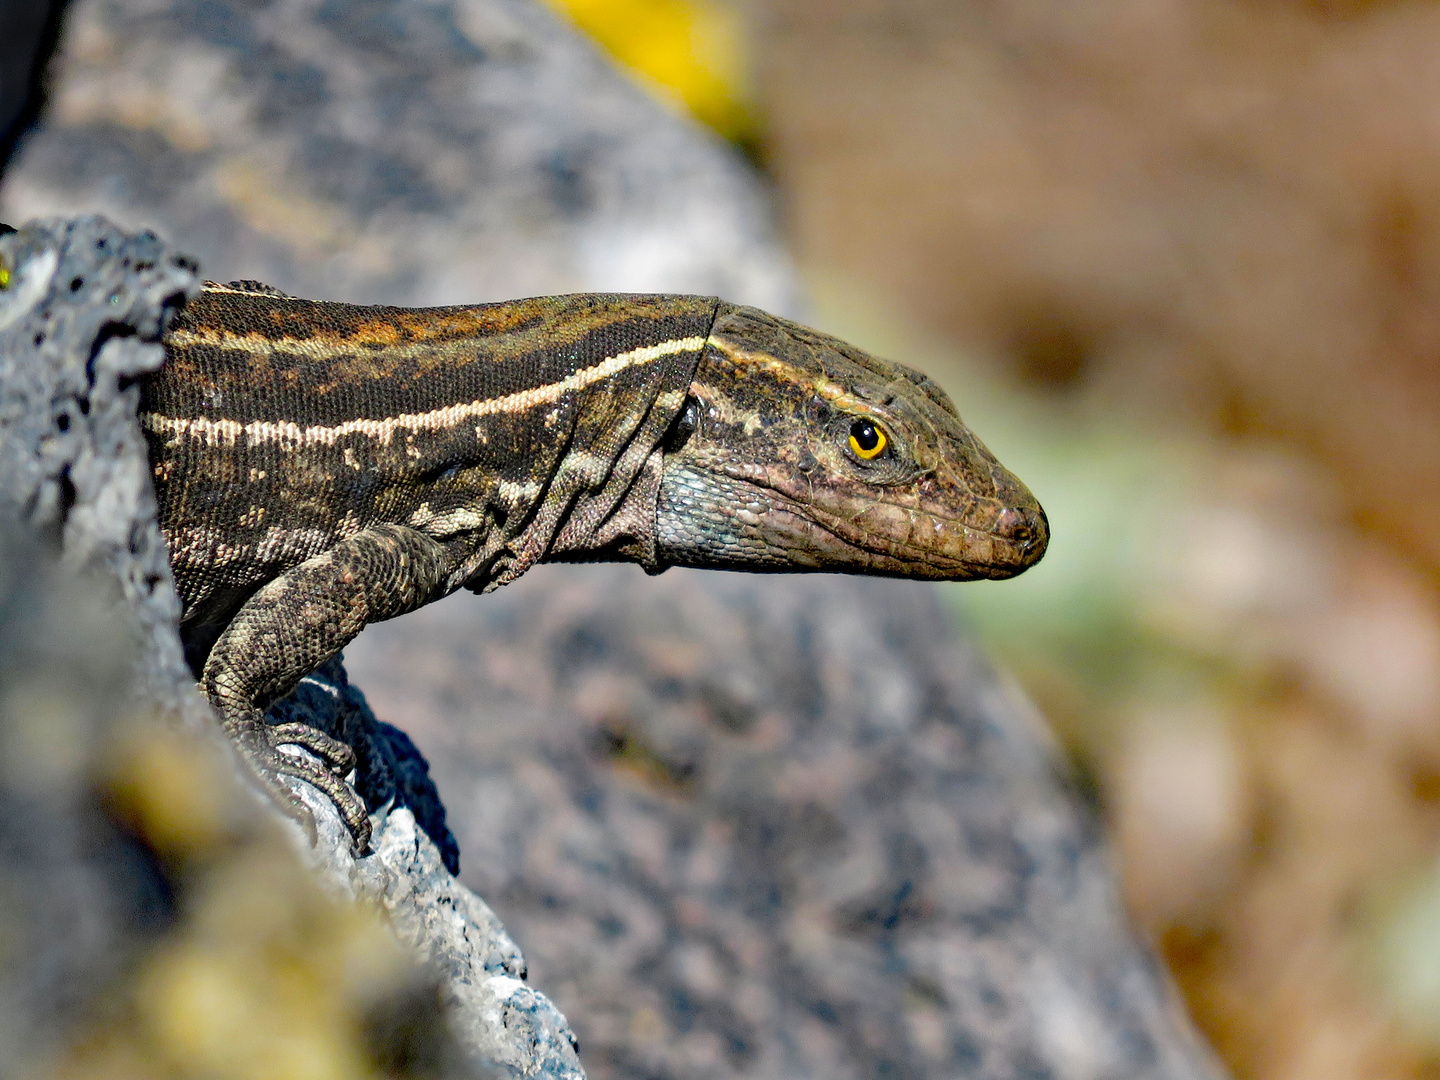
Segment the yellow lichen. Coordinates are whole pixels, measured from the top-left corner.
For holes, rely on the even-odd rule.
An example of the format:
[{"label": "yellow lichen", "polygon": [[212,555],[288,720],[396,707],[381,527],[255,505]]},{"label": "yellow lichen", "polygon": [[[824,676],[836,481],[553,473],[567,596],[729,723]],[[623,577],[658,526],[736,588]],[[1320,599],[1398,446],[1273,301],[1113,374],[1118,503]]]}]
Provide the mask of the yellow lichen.
[{"label": "yellow lichen", "polygon": [[706,0],[546,0],[555,9],[587,33],[656,94],[674,102],[727,138],[744,141],[753,135],[754,119],[750,98],[748,63],[741,17],[735,7]]}]

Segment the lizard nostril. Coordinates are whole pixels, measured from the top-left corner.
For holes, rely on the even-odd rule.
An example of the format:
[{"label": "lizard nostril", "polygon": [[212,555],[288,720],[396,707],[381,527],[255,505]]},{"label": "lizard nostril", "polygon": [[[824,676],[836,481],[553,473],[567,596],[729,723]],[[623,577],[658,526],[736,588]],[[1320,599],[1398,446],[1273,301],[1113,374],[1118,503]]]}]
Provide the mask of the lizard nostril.
[{"label": "lizard nostril", "polygon": [[1038,509],[1010,507],[1001,512],[996,533],[1003,539],[1015,545],[1023,555],[1038,557],[1043,552],[1048,540],[1048,526],[1043,512]]}]

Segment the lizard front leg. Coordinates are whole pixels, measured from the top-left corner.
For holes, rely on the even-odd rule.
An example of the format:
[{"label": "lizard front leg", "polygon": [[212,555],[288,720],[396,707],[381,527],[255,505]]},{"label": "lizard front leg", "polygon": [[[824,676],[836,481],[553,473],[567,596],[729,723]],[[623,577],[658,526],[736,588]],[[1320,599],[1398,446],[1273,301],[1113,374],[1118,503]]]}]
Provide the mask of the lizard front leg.
[{"label": "lizard front leg", "polygon": [[[243,605],[216,641],[202,671],[203,690],[222,715],[224,726],[274,796],[309,828],[314,828],[308,811],[278,777],[286,774],[309,782],[332,799],[361,853],[367,851],[370,829],[367,811],[357,793],[342,777],[353,766],[354,752],[337,740],[304,724],[268,725],[262,711],[351,641],[366,625],[416,609],[441,595],[453,559],[443,544],[420,532],[398,525],[379,525],[358,533],[270,581]],[[281,745],[297,745],[319,756],[324,765],[278,750]]]}]

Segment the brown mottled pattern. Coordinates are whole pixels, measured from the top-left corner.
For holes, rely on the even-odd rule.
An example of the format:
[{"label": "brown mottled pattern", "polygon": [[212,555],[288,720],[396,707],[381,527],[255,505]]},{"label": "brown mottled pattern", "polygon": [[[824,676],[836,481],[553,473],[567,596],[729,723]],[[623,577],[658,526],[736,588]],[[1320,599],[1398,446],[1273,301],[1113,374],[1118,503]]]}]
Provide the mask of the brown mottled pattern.
[{"label": "brown mottled pattern", "polygon": [[[1044,515],[1030,493],[973,437],[943,393],[921,375],[786,320],[711,298],[580,294],[477,306],[414,310],[306,301],[244,282],[207,287],[167,334],[168,364],[144,383],[141,407],[166,539],[185,608],[182,624],[189,658],[230,733],[267,777],[299,776],[329,794],[363,850],[368,838],[366,807],[342,779],[354,761],[349,747],[303,724],[266,725],[259,711],[344,647],[364,626],[415,610],[463,585],[483,591],[512,580],[541,559],[619,559],[657,570],[672,565],[759,570],[823,570],[950,579],[1011,576],[1039,560],[1048,539]],[[884,431],[872,454],[856,450],[856,424]],[[318,762],[279,752],[286,743],[304,747]]]},{"label": "brown mottled pattern", "polygon": [[[246,286],[209,286],[178,320],[167,337],[169,363],[143,387],[142,416],[150,441],[161,514],[189,619],[220,620],[255,587],[350,535],[378,523],[412,524],[461,548],[497,524],[504,533],[492,557],[502,563],[524,532],[565,453],[612,453],[643,425],[663,431],[670,417],[646,418],[659,397],[676,410],[699,354],[697,345],[633,364],[584,386],[546,397],[533,408],[516,407],[514,398],[555,385],[627,352],[706,336],[717,302],[712,298],[592,295],[541,298],[481,306],[415,310],[305,301]],[[350,430],[329,442],[307,442],[294,431],[443,411],[459,404],[502,400],[513,407],[487,416],[441,416],[427,428]],[[229,438],[213,434],[224,420],[240,426],[269,421],[274,427]],[[203,423],[213,438],[175,429],[173,420]]]},{"label": "brown mottled pattern", "polygon": [[303,424],[424,411],[460,401],[497,397],[558,380],[578,368],[630,347],[706,332],[717,302],[710,298],[638,297],[584,294],[465,307],[411,309],[316,302],[224,288],[208,288],[170,330],[172,376],[155,389],[154,411],[168,415],[287,420]]}]

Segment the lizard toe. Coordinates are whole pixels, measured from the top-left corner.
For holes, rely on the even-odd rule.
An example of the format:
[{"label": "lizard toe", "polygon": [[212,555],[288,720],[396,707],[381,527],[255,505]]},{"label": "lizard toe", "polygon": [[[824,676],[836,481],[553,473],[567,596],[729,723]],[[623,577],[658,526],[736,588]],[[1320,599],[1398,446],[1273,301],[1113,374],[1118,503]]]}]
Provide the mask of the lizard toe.
[{"label": "lizard toe", "polygon": [[[279,778],[290,777],[308,783],[328,798],[349,832],[357,856],[369,854],[372,831],[366,806],[354,787],[337,774],[342,767],[347,773],[354,765],[354,751],[343,743],[307,725],[296,723],[269,726],[257,715],[251,719],[227,725],[227,729],[241,753],[268,793],[284,812],[301,826],[312,846],[319,840],[313,813],[296,792]],[[308,752],[312,757],[281,751],[280,746],[296,746]]]},{"label": "lizard toe", "polygon": [[340,776],[348,774],[356,766],[356,756],[352,748],[343,742],[311,726],[297,722],[267,725],[267,735],[271,746],[294,745],[303,748],[316,756],[334,773]]}]

